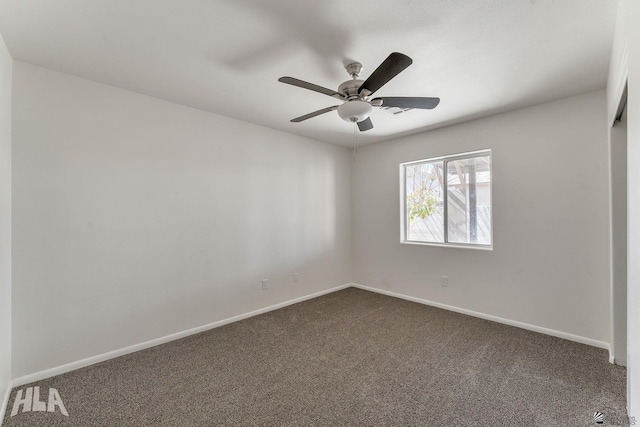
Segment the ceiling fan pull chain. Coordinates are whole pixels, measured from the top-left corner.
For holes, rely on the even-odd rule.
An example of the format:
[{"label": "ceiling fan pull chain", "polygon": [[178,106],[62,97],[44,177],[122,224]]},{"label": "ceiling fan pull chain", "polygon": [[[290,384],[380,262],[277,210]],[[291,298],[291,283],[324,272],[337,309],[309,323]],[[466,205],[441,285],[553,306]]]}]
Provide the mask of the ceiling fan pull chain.
[{"label": "ceiling fan pull chain", "polygon": [[354,155],[353,154],[354,159],[354,163],[355,163],[357,155],[358,143],[358,130],[357,123],[354,119],[353,123],[354,133],[354,151],[353,149]]}]

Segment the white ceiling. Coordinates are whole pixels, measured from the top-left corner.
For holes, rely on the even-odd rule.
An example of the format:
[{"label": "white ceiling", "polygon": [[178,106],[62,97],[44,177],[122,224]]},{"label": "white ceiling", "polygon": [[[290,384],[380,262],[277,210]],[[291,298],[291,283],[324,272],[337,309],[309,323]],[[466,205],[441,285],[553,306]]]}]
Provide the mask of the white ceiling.
[{"label": "white ceiling", "polygon": [[365,65],[361,77],[365,78],[394,50],[411,56],[415,63],[377,92],[375,96],[438,96],[442,101],[435,110],[413,110],[396,116],[375,108],[372,117],[375,129],[359,134],[359,144],[371,143],[605,87],[618,0],[333,0],[315,1],[289,0],[1,0],[0,5],[0,31],[14,59],[230,117],[335,144],[349,146],[353,145],[353,125],[341,120],[335,111],[298,123],[290,123],[290,119],[340,102],[327,96],[277,82],[280,76],[291,76],[333,89],[349,77],[342,66],[355,59]]}]

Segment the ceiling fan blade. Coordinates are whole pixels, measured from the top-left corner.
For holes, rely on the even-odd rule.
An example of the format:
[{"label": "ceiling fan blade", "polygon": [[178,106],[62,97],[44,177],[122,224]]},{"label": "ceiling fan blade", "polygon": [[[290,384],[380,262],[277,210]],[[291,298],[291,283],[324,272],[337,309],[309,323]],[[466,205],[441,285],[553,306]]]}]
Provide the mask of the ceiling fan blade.
[{"label": "ceiling fan blade", "polygon": [[382,97],[373,99],[372,102],[379,100],[382,100],[382,107],[414,108],[415,109],[432,109],[436,107],[440,102],[440,98],[434,97]]},{"label": "ceiling fan blade", "polygon": [[373,125],[370,117],[368,117],[368,118],[362,121],[357,123],[358,127],[360,131],[365,131],[369,130],[373,128]]},{"label": "ceiling fan blade", "polygon": [[291,122],[301,122],[308,119],[328,112],[336,110],[339,106],[331,106],[302,116],[292,119]]},{"label": "ceiling fan blade", "polygon": [[403,54],[397,52],[393,52],[381,64],[358,89],[358,95],[365,89],[369,92],[367,96],[375,92],[414,62],[411,58]]},{"label": "ceiling fan blade", "polygon": [[320,86],[304,81],[291,77],[281,77],[277,81],[299,87],[320,93],[341,99],[345,99],[345,96],[342,94],[333,90]]}]

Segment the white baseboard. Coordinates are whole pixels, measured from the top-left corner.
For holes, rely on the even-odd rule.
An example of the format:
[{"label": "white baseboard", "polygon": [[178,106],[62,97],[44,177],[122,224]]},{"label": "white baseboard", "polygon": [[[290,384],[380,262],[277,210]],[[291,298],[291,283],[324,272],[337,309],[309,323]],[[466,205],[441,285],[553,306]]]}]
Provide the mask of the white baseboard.
[{"label": "white baseboard", "polygon": [[[568,333],[546,328],[521,322],[461,308],[406,295],[380,289],[354,283],[351,286],[365,290],[407,300],[414,302],[439,308],[492,321],[540,333],[565,339],[599,348],[607,349],[611,353],[609,343]],[[611,362],[611,355],[609,358]]]},{"label": "white baseboard", "polygon": [[592,346],[609,350],[609,362],[614,363],[609,343],[546,328],[465,309],[406,295],[354,283],[350,283],[290,300],[270,306],[208,324],[127,347],[48,369],[14,379],[6,391],[0,413],[3,416],[6,409],[12,388],[38,381],[131,353],[152,347],[242,320],[307,300],[348,288],[353,287],[444,309],[532,331],[565,339]]},{"label": "white baseboard", "polygon": [[2,402],[2,406],[0,408],[0,425],[1,425],[4,419],[5,415],[8,405],[10,396],[13,386],[12,382],[10,382],[7,386]]},{"label": "white baseboard", "polygon": [[[268,312],[282,308],[290,305],[348,288],[352,284],[346,284],[340,286],[310,294],[270,306],[235,316],[198,327],[127,347],[48,369],[14,379],[8,391],[9,394],[12,388],[38,381],[85,367],[114,358],[162,344],[212,329]],[[9,395],[4,398],[8,399]]]}]

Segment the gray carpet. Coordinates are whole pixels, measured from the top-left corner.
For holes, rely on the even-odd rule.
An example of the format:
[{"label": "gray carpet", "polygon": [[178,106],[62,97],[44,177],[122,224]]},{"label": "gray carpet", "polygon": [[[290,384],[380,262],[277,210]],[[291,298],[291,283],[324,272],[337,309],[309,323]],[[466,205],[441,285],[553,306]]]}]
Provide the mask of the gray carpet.
[{"label": "gray carpet", "polygon": [[[625,425],[625,368],[609,364],[605,350],[365,291],[351,288],[185,338],[12,390],[4,422],[5,427],[44,426],[424,426],[594,426],[593,412],[604,412],[604,425]],[[56,412],[32,411],[10,416],[17,390],[38,385],[42,402],[46,402],[49,388],[56,388],[69,415],[64,417],[58,405],[51,408]]]}]

